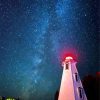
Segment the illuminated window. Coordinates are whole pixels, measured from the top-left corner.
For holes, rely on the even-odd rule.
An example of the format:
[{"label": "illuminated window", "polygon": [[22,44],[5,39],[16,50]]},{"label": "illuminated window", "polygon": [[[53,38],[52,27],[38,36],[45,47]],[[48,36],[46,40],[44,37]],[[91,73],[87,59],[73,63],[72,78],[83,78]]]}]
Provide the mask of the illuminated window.
[{"label": "illuminated window", "polygon": [[66,69],[68,69],[68,63],[66,63]]},{"label": "illuminated window", "polygon": [[8,100],[14,100],[16,99],[10,98],[5,99]]},{"label": "illuminated window", "polygon": [[78,73],[75,73],[75,79],[78,83],[79,79]]},{"label": "illuminated window", "polygon": [[82,100],[84,96],[83,95],[83,88],[79,87],[78,86],[79,95]]}]

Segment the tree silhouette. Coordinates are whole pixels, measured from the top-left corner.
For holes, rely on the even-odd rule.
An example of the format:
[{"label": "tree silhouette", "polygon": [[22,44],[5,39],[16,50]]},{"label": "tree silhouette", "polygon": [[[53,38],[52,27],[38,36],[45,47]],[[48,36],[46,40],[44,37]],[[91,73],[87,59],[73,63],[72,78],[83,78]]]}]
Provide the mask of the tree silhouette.
[{"label": "tree silhouette", "polygon": [[83,86],[85,90],[87,97],[88,100],[100,100],[100,94],[99,96],[100,90],[100,72],[98,72],[98,74],[97,72],[95,76],[89,75],[85,77],[84,78],[82,82],[83,82]]}]

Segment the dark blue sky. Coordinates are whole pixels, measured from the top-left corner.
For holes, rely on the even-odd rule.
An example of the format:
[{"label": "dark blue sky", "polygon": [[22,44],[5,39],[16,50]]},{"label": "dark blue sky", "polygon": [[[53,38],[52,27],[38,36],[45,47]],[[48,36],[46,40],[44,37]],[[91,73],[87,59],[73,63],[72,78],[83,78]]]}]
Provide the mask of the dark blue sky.
[{"label": "dark blue sky", "polygon": [[53,100],[55,92],[59,88],[62,72],[61,61],[60,57],[62,53],[65,49],[67,53],[71,51],[74,54],[78,56],[78,63],[77,65],[80,76],[83,77],[89,74],[95,74],[99,69],[99,21],[100,13],[98,10],[99,6],[97,0],[0,0],[0,95],[5,96],[9,96],[20,97],[24,100]]}]

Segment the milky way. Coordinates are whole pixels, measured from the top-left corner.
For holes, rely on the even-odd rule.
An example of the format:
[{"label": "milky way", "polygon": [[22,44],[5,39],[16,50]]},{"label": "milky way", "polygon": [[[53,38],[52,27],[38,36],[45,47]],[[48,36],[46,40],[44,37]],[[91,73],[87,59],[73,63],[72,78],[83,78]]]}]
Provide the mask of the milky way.
[{"label": "milky way", "polygon": [[78,70],[82,78],[86,75],[96,73],[98,70],[98,43],[99,45],[98,36],[99,32],[98,27],[99,27],[98,22],[99,15],[98,9],[98,5],[96,0],[92,1],[93,0],[5,0],[0,0],[0,95],[4,96],[19,97],[23,100],[53,100],[54,98],[55,92],[59,89],[62,71],[60,55],[63,50],[71,51],[78,56]]}]

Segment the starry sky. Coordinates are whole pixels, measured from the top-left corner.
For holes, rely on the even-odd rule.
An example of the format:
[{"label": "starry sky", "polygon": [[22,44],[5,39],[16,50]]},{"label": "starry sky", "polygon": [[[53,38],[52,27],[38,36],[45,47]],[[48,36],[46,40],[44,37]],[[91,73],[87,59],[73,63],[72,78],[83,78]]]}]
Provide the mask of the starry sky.
[{"label": "starry sky", "polygon": [[54,100],[55,91],[59,89],[61,79],[62,71],[61,60],[61,56],[65,51],[66,53],[71,52],[78,57],[78,62],[77,67],[81,78],[89,74],[95,74],[99,69],[99,37],[100,27],[99,23],[100,19],[99,3],[95,0],[0,0],[0,95],[4,96],[19,97],[23,100]]}]

